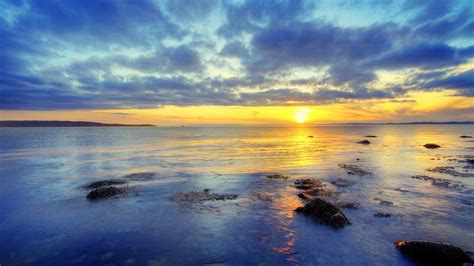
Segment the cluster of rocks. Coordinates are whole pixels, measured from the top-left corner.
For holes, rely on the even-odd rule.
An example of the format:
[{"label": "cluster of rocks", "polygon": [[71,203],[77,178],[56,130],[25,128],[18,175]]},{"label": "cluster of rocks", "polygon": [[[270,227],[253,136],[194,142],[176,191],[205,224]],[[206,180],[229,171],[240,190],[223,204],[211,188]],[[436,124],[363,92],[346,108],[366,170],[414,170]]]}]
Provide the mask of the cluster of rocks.
[{"label": "cluster of rocks", "polygon": [[474,177],[474,174],[470,173],[464,173],[456,171],[454,167],[450,167],[446,166],[444,167],[436,167],[431,169],[427,169],[427,171],[439,173],[446,174],[457,177]]},{"label": "cluster of rocks", "polygon": [[127,175],[123,177],[125,179],[110,179],[95,181],[82,187],[85,189],[90,190],[87,195],[86,198],[90,200],[97,200],[110,198],[123,196],[132,194],[134,189],[124,185],[128,185],[128,180],[140,181],[141,180],[154,178],[155,174],[150,172],[143,172],[141,173],[135,173]]},{"label": "cluster of rocks", "polygon": [[174,194],[171,200],[182,204],[193,204],[202,203],[206,201],[218,201],[233,200],[237,198],[239,196],[236,194],[224,194],[210,193],[210,189],[205,189],[202,191],[178,192]]},{"label": "cluster of rocks", "polygon": [[424,175],[416,175],[412,176],[413,179],[417,179],[427,181],[431,181],[432,185],[442,187],[455,189],[464,188],[464,186],[463,184],[459,182],[446,179],[436,178]]},{"label": "cluster of rocks", "polygon": [[348,171],[346,172],[351,175],[355,175],[362,176],[371,175],[371,173],[361,168],[356,165],[350,164],[339,164],[339,167],[344,169]]}]

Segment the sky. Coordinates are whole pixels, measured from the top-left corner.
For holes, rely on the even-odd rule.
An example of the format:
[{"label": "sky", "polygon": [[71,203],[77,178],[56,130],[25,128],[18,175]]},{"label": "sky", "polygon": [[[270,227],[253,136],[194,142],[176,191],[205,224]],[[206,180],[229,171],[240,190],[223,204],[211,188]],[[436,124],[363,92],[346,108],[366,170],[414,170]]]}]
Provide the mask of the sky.
[{"label": "sky", "polygon": [[465,121],[474,119],[474,1],[436,0],[428,1],[408,0],[236,1],[193,0],[175,1],[132,0],[128,1],[90,0],[0,0],[0,120],[79,120],[121,123],[149,123],[159,125],[212,124],[271,124],[361,122]]}]

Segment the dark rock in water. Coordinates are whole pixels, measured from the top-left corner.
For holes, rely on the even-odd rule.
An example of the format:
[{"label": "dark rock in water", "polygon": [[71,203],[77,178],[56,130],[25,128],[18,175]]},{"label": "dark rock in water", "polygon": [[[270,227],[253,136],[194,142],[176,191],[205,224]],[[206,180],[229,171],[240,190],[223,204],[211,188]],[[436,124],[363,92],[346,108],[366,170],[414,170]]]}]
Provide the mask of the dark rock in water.
[{"label": "dark rock in water", "polygon": [[353,181],[341,178],[339,178],[336,180],[331,182],[331,184],[332,184],[339,187],[345,187],[353,185],[355,182]]},{"label": "dark rock in water", "polygon": [[309,138],[313,138],[313,136],[311,135],[309,136],[307,137]]},{"label": "dark rock in water", "polygon": [[83,186],[83,188],[89,189],[93,189],[101,187],[116,185],[119,185],[127,183],[126,181],[122,180],[108,179],[110,180],[105,180],[93,182],[87,185]]},{"label": "dark rock in water", "polygon": [[372,135],[367,135],[364,137],[371,138],[375,138],[378,136]]},{"label": "dark rock in water", "polygon": [[272,175],[268,175],[265,177],[272,179],[288,179],[291,177],[287,176],[286,176],[278,174],[274,174]]},{"label": "dark rock in water", "polygon": [[472,260],[468,254],[460,248],[449,244],[425,241],[416,241],[398,240],[394,242],[396,248],[404,254],[414,260],[418,262],[430,265],[462,265],[466,263],[472,263]]},{"label": "dark rock in water", "polygon": [[355,202],[336,202],[335,205],[340,208],[347,209],[358,209],[358,208],[360,204]]},{"label": "dark rock in water", "polygon": [[423,145],[425,148],[430,149],[434,149],[442,147],[436,144],[430,143]]},{"label": "dark rock in water", "polygon": [[339,208],[328,202],[319,198],[315,198],[315,199],[308,203],[303,207],[298,207],[295,211],[312,217],[317,219],[323,224],[329,225],[337,228],[341,228],[345,226],[350,224],[349,220]]},{"label": "dark rock in water", "polygon": [[388,213],[378,212],[374,214],[374,217],[381,218],[387,218],[391,217],[391,214]]},{"label": "dark rock in water", "polygon": [[370,175],[371,173],[362,169],[356,165],[346,164],[339,164],[339,167],[346,169],[348,174],[361,176]]},{"label": "dark rock in water", "polygon": [[371,142],[367,140],[363,140],[356,143],[363,144],[367,145],[371,143]]},{"label": "dark rock in water", "polygon": [[474,138],[471,136],[463,135],[461,136],[459,137],[461,138]]},{"label": "dark rock in water", "polygon": [[148,172],[144,172],[140,173],[134,173],[124,176],[124,178],[135,180],[151,179],[154,178],[155,174],[156,173]]},{"label": "dark rock in water", "polygon": [[129,192],[127,190],[123,188],[119,188],[110,186],[111,187],[102,187],[95,189],[88,193],[87,198],[87,199],[92,200],[104,199],[116,196],[123,195],[127,194]]}]

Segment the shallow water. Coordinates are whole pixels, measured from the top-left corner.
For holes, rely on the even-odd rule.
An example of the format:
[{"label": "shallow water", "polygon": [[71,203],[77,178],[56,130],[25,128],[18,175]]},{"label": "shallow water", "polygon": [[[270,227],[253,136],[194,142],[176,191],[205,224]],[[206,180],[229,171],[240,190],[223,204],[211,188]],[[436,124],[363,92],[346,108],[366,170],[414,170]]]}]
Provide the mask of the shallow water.
[{"label": "shallow water", "polygon": [[[361,264],[412,265],[392,246],[396,239],[423,239],[453,243],[467,250],[474,250],[474,177],[457,177],[425,170],[438,166],[451,166],[461,173],[474,173],[459,156],[474,155],[474,139],[461,139],[459,135],[474,135],[474,125],[409,125],[405,126],[288,126],[149,128],[0,128],[0,265],[45,264],[147,264],[152,265],[181,264],[293,264],[346,265]],[[303,204],[292,184],[295,178],[317,178],[327,183],[327,188],[343,192],[331,201],[354,201],[361,204],[358,210],[343,210],[353,224],[337,231],[292,211]],[[87,191],[80,187],[93,181],[111,178],[123,178],[126,174],[154,171],[156,177],[143,181],[131,181],[129,186],[134,187],[137,195],[91,202],[86,199]],[[240,195],[236,200],[206,202],[185,207],[169,199],[177,192],[198,191],[209,188],[212,193],[235,193]],[[424,175],[461,182],[465,187],[451,188],[433,186],[432,182],[410,178],[414,175]],[[342,163],[353,164],[373,173],[362,177],[347,174],[345,170],[337,166]],[[337,178],[345,178],[356,182],[352,187],[336,188],[329,183]],[[291,176],[289,180],[270,180],[264,175],[278,173]],[[366,135],[377,135],[370,145],[356,144]],[[421,146],[426,143],[438,143],[442,148],[430,151]],[[377,218],[373,216],[378,211],[392,213],[390,218]],[[381,205],[375,198],[393,202],[390,206]]]}]

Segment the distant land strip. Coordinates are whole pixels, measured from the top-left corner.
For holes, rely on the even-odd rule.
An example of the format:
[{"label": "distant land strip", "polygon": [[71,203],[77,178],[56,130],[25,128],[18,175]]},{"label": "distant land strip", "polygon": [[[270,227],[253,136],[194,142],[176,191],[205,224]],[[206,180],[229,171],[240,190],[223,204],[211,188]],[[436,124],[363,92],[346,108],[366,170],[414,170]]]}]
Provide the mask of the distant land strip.
[{"label": "distant land strip", "polygon": [[94,122],[78,121],[37,121],[39,120],[31,121],[18,121],[9,120],[5,121],[0,121],[0,127],[151,127],[155,125],[147,124],[111,124]]}]

